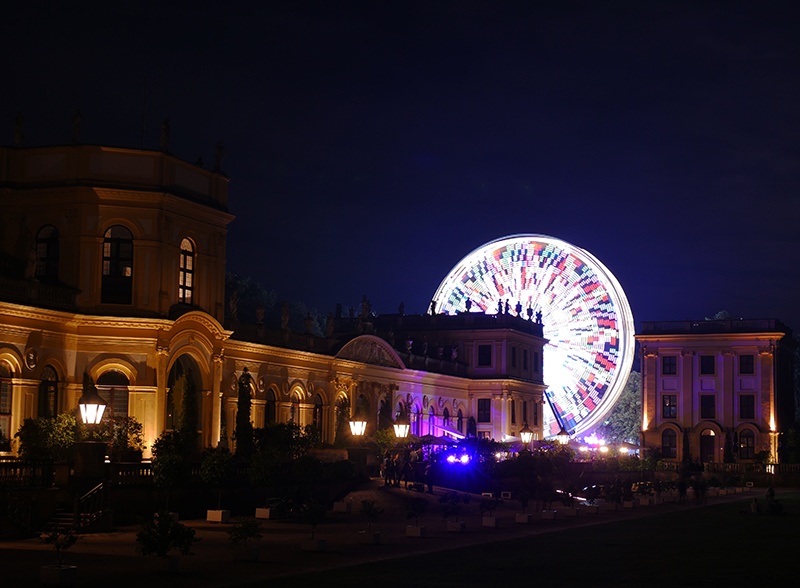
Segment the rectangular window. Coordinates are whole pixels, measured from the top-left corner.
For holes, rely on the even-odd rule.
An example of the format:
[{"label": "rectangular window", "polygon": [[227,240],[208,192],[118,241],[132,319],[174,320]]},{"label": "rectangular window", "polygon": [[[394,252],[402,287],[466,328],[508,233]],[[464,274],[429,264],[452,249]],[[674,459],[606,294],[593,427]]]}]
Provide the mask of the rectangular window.
[{"label": "rectangular window", "polygon": [[529,350],[525,349],[522,352],[522,369],[527,371],[528,369],[528,351]]},{"label": "rectangular window", "polygon": [[483,345],[479,345],[477,350],[478,354],[478,361],[477,363],[478,367],[486,367],[492,365],[492,344],[485,344]]},{"label": "rectangular window", "polygon": [[477,423],[487,423],[491,422],[491,399],[477,399]]},{"label": "rectangular window", "polygon": [[700,356],[700,375],[715,375],[715,356],[708,355]]},{"label": "rectangular window", "polygon": [[539,371],[539,354],[538,350],[533,352],[533,357],[532,361],[533,363],[532,368],[534,373],[538,373]]},{"label": "rectangular window", "polygon": [[677,356],[662,356],[662,375],[677,375]]},{"label": "rectangular window", "polygon": [[511,366],[512,368],[516,368],[517,364],[516,355],[516,347],[511,347]]},{"label": "rectangular window", "polygon": [[740,410],[740,419],[745,420],[755,420],[755,395],[749,394],[747,395],[739,395],[740,404],[739,406]]},{"label": "rectangular window", "polygon": [[489,433],[486,431],[478,431],[478,438],[481,439],[488,439],[489,437]]},{"label": "rectangular window", "polygon": [[522,422],[527,424],[528,420],[528,416],[527,418],[528,410],[528,403],[527,401],[523,401],[522,410]]},{"label": "rectangular window", "polygon": [[700,394],[700,409],[702,419],[716,419],[715,408],[715,395],[707,394]]},{"label": "rectangular window", "polygon": [[532,416],[532,421],[534,426],[538,426],[538,422],[539,418],[538,403],[534,402],[532,405],[532,410],[531,408]]},{"label": "rectangular window", "polygon": [[739,358],[739,373],[743,375],[751,375],[755,373],[755,355],[741,355]]},{"label": "rectangular window", "polygon": [[0,381],[0,414],[11,414],[11,409],[12,383],[9,381]]},{"label": "rectangular window", "polygon": [[510,408],[511,410],[511,423],[514,424],[516,423],[516,403],[514,399],[512,399]]},{"label": "rectangular window", "polygon": [[662,418],[667,419],[672,419],[677,418],[677,395],[662,395]]}]

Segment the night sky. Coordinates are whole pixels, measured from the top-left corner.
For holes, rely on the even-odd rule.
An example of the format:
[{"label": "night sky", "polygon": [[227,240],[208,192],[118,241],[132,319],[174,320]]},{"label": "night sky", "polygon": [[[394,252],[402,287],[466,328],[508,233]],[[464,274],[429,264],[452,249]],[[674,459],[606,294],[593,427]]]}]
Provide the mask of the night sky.
[{"label": "night sky", "polygon": [[395,313],[402,300],[407,313],[423,313],[440,282],[463,256],[486,242],[517,232],[555,236],[591,252],[616,276],[628,296],[636,322],[708,317],[724,309],[739,318],[777,318],[800,330],[800,197],[800,2],[769,2],[504,2],[485,0],[450,2],[326,2],[203,3],[131,2],[4,2],[0,22],[4,81],[0,95],[0,144],[12,145],[15,114],[23,112],[26,146],[69,143],[73,110],[82,111],[82,143],[140,147],[147,80],[144,148],[157,149],[162,119],[171,119],[171,153],[192,163],[201,155],[209,168],[220,138],[228,151],[222,167],[229,176],[229,208],[238,217],[228,228],[228,271],[252,276],[281,299],[299,300],[327,315],[337,302],[358,307],[365,293],[378,313]]}]

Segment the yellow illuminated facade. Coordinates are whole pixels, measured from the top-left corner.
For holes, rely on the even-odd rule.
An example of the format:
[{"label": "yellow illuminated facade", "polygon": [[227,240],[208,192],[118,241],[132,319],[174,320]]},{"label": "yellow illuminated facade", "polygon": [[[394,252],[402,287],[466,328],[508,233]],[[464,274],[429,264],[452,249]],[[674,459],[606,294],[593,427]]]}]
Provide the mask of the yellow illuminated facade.
[{"label": "yellow illuminated facade", "polygon": [[642,369],[643,443],[645,447],[659,448],[665,461],[680,461],[686,456],[694,463],[724,462],[727,445],[735,461],[748,462],[766,455],[772,464],[778,461],[778,432],[786,431],[794,422],[793,369],[793,343],[790,329],[775,319],[755,320],[726,320],[646,322],[637,338],[642,350]]},{"label": "yellow illuminated facade", "polygon": [[[343,401],[353,409],[359,400],[370,409],[368,432],[375,429],[379,407],[388,402],[394,411],[406,406],[412,415],[412,433],[440,435],[465,431],[469,417],[476,417],[478,434],[499,439],[516,436],[526,421],[541,440],[542,391],[541,359],[544,340],[539,329],[514,317],[504,317],[504,323],[483,324],[480,317],[416,317],[413,325],[401,316],[337,321],[337,332],[323,338],[226,318],[225,275],[227,230],[234,218],[227,209],[227,176],[182,161],[167,153],[87,145],[39,148],[0,148],[0,378],[0,435],[11,439],[25,419],[76,410],[84,371],[90,374],[115,415],[132,415],[143,424],[148,450],[158,435],[176,425],[172,385],[181,374],[191,371],[198,393],[202,445],[215,446],[226,432],[229,444],[233,434],[239,378],[246,367],[252,376],[253,423],[258,426],[275,421],[317,425],[325,441],[334,440],[337,406]],[[492,370],[472,371],[479,346],[491,348]],[[506,360],[513,350],[532,359],[525,369]],[[415,348],[391,341],[399,333],[418,339]],[[432,348],[418,346],[429,336]]]}]

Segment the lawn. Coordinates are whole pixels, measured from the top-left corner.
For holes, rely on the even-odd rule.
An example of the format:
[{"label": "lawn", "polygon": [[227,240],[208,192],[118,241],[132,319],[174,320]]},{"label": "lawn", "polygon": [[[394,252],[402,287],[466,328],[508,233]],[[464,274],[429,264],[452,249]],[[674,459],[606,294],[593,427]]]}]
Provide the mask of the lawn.
[{"label": "lawn", "polygon": [[269,581],[270,588],[289,586],[323,586],[327,588],[375,585],[384,588],[423,586],[447,587],[484,586],[491,588],[523,586],[549,586],[561,588],[572,586],[598,587],[643,586],[652,587],[796,585],[799,571],[794,568],[800,549],[797,524],[800,513],[800,493],[778,495],[786,514],[774,516],[748,514],[750,498],[735,502],[532,536],[521,540],[499,542],[385,561]]}]

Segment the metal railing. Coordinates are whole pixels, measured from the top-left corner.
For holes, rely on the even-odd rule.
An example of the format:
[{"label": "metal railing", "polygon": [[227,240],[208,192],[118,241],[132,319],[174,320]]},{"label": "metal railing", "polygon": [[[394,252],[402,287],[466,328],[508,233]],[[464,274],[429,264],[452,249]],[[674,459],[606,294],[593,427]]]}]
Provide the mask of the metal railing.
[{"label": "metal railing", "polygon": [[96,486],[81,497],[76,497],[74,502],[73,517],[73,526],[77,529],[81,529],[86,527],[99,518],[108,510],[108,491],[105,484],[102,482]]},{"label": "metal railing", "polygon": [[50,460],[35,460],[12,457],[4,457],[0,459],[0,487],[48,487],[52,485],[54,476],[53,462]]}]

